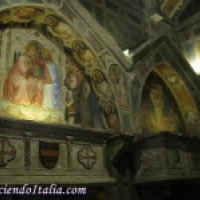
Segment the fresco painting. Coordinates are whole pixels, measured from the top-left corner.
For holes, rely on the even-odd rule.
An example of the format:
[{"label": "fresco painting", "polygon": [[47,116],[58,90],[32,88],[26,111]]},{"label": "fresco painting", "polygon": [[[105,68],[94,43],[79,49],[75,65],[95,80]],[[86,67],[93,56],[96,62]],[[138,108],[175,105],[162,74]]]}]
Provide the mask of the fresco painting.
[{"label": "fresco painting", "polygon": [[67,4],[63,4],[62,9],[61,7],[61,12],[71,21],[73,21],[78,20],[78,19],[75,13],[69,8]]},{"label": "fresco painting", "polygon": [[116,64],[112,64],[109,69],[109,75],[110,79],[112,82],[114,86],[116,96],[121,106],[127,106],[129,103],[128,99],[127,86],[127,77],[123,70]]},{"label": "fresco painting", "polygon": [[[6,31],[2,32],[2,36],[7,39],[1,50],[6,49],[6,58],[7,58],[0,69],[0,74],[2,82],[2,89],[0,101],[0,116],[53,123],[63,124],[85,128],[108,129],[118,133],[120,129],[118,105],[115,102],[114,91],[122,88],[113,88],[106,71],[95,54],[71,25],[65,22],[59,17],[52,14],[49,8],[43,9],[39,7],[27,7],[17,8],[17,7],[0,13],[3,25],[12,22],[21,22],[21,24],[12,23],[6,27]],[[92,33],[86,38],[92,46],[94,42],[94,49],[101,51],[103,47]],[[126,78],[123,74],[123,77],[118,76],[116,82],[126,87]],[[54,1],[48,1],[49,4],[54,4]],[[60,3],[62,1],[56,1],[55,4]],[[125,102],[127,93],[125,96]]]},{"label": "fresco painting", "polygon": [[156,72],[163,78],[173,94],[175,98],[179,108],[181,112],[181,114],[185,124],[187,133],[194,136],[198,134],[198,132],[200,125],[198,110],[192,97],[189,91],[189,90],[183,81],[173,69],[167,64],[159,64],[155,69]]},{"label": "fresco painting", "polygon": [[170,90],[165,83],[159,76],[159,75],[152,71],[148,77],[147,79],[143,90],[141,107],[142,123],[143,132],[147,134],[163,131],[180,132],[185,134],[186,130],[184,123],[182,116],[175,99],[173,95]]},{"label": "fresco painting", "polygon": [[66,119],[72,120],[72,116],[75,124],[81,124],[83,128],[84,127],[92,127],[91,102],[90,104],[91,98],[90,99],[91,94],[91,87],[86,77],[81,71],[76,68],[72,69],[68,69],[65,81],[65,84],[68,90],[69,90],[66,95],[66,107],[67,105],[66,112]]},{"label": "fresco painting", "polygon": [[99,41],[100,40],[96,38],[94,34],[95,33],[93,33],[90,31],[88,31],[88,35],[86,37],[87,41],[90,43],[94,50],[98,53],[104,50],[105,48],[105,46]]},{"label": "fresco painting", "polygon": [[106,102],[105,109],[104,113],[105,111],[106,121],[107,123],[109,128],[110,128],[116,133],[118,132],[120,128],[120,124],[118,115],[116,109],[116,107],[113,102],[108,102],[107,104]]},{"label": "fresco painting", "polygon": [[86,68],[91,69],[95,67],[98,67],[99,65],[98,61],[95,57],[95,56],[87,46],[81,41],[79,41],[75,40],[73,43],[73,52],[74,50],[73,54],[76,59],[79,63],[80,64]]}]

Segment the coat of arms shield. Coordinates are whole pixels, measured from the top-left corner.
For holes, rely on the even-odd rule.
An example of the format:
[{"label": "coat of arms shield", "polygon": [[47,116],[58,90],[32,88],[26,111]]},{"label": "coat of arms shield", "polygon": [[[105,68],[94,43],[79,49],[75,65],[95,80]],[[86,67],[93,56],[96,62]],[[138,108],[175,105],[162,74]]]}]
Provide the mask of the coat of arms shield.
[{"label": "coat of arms shield", "polygon": [[49,169],[50,169],[54,168],[58,160],[59,156],[59,143],[53,143],[41,142],[40,140],[39,145],[39,154],[40,160],[44,167],[45,167]]}]

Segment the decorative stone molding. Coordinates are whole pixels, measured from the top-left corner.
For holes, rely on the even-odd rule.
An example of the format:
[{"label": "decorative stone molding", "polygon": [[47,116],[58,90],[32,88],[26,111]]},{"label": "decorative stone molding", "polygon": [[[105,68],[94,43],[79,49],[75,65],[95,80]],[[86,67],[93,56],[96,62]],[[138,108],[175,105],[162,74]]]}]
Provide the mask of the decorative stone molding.
[{"label": "decorative stone molding", "polygon": [[16,151],[16,150],[10,143],[8,139],[4,137],[0,137],[0,167],[5,167],[8,163],[9,162],[15,159]]},{"label": "decorative stone molding", "polygon": [[134,183],[141,184],[145,182],[149,182],[174,180],[192,179],[195,178],[200,177],[200,141],[198,137],[180,136],[176,133],[164,132],[160,132],[159,134],[146,137],[141,145],[134,149],[133,154],[134,165],[132,169],[135,176]]},{"label": "decorative stone molding", "polygon": [[24,135],[24,166],[26,169],[30,167],[30,163],[31,149],[30,151],[31,145],[30,141],[31,139],[32,133],[30,132],[25,132]]},{"label": "decorative stone molding", "polygon": [[72,160],[71,156],[72,152],[72,143],[74,139],[74,137],[72,136],[67,136],[66,138],[67,142],[66,140],[67,146],[67,167],[68,169],[72,168]]},{"label": "decorative stone molding", "polygon": [[84,145],[81,151],[79,151],[78,156],[78,161],[82,164],[85,169],[92,169],[93,165],[95,164],[97,159],[96,152],[93,151],[90,145]]},{"label": "decorative stone molding", "polygon": [[0,118],[0,129],[1,135],[7,135],[12,134],[12,136],[24,136],[24,132],[30,132],[32,133],[32,137],[43,138],[47,137],[48,139],[51,135],[54,139],[61,139],[65,140],[66,136],[70,136],[73,135],[74,139],[74,140],[85,141],[97,142],[101,143],[102,140],[106,140],[113,134],[111,133],[113,132],[101,130],[103,131],[97,131],[94,129],[86,129],[75,127],[70,127],[65,125],[47,124],[25,120],[14,120],[10,119]]}]

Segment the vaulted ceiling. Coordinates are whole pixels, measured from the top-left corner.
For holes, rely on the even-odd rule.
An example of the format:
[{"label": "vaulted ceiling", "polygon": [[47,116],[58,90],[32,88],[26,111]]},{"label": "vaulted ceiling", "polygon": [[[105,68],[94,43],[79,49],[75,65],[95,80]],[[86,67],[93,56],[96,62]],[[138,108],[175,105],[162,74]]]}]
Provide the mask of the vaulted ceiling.
[{"label": "vaulted ceiling", "polygon": [[200,0],[125,0],[121,1],[111,0],[79,0],[86,8],[108,32],[115,40],[121,48],[122,50],[129,49],[135,49],[139,45],[145,41],[150,37],[154,36],[161,32],[169,33],[170,37],[174,40],[177,38],[173,38],[174,30],[174,18],[178,16],[179,21],[184,20],[191,16],[200,10]]}]

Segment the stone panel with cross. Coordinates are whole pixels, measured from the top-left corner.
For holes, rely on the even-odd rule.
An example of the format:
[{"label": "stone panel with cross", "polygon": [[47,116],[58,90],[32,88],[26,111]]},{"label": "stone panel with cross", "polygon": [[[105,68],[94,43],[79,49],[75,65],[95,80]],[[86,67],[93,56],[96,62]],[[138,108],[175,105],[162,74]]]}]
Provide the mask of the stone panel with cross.
[{"label": "stone panel with cross", "polygon": [[15,149],[6,138],[2,137],[0,139],[0,167],[5,167],[8,163],[10,161],[14,159],[16,154],[16,150]]},{"label": "stone panel with cross", "polygon": [[82,164],[84,168],[89,169],[91,169],[96,162],[97,158],[96,154],[93,150],[90,145],[84,145],[82,149],[81,148],[81,152],[80,150],[78,154],[78,159],[81,164]]},{"label": "stone panel with cross", "polygon": [[145,150],[141,152],[142,171],[144,172],[148,172],[159,171],[162,169],[162,160],[161,153],[160,149],[154,148],[156,149],[151,149]]}]

